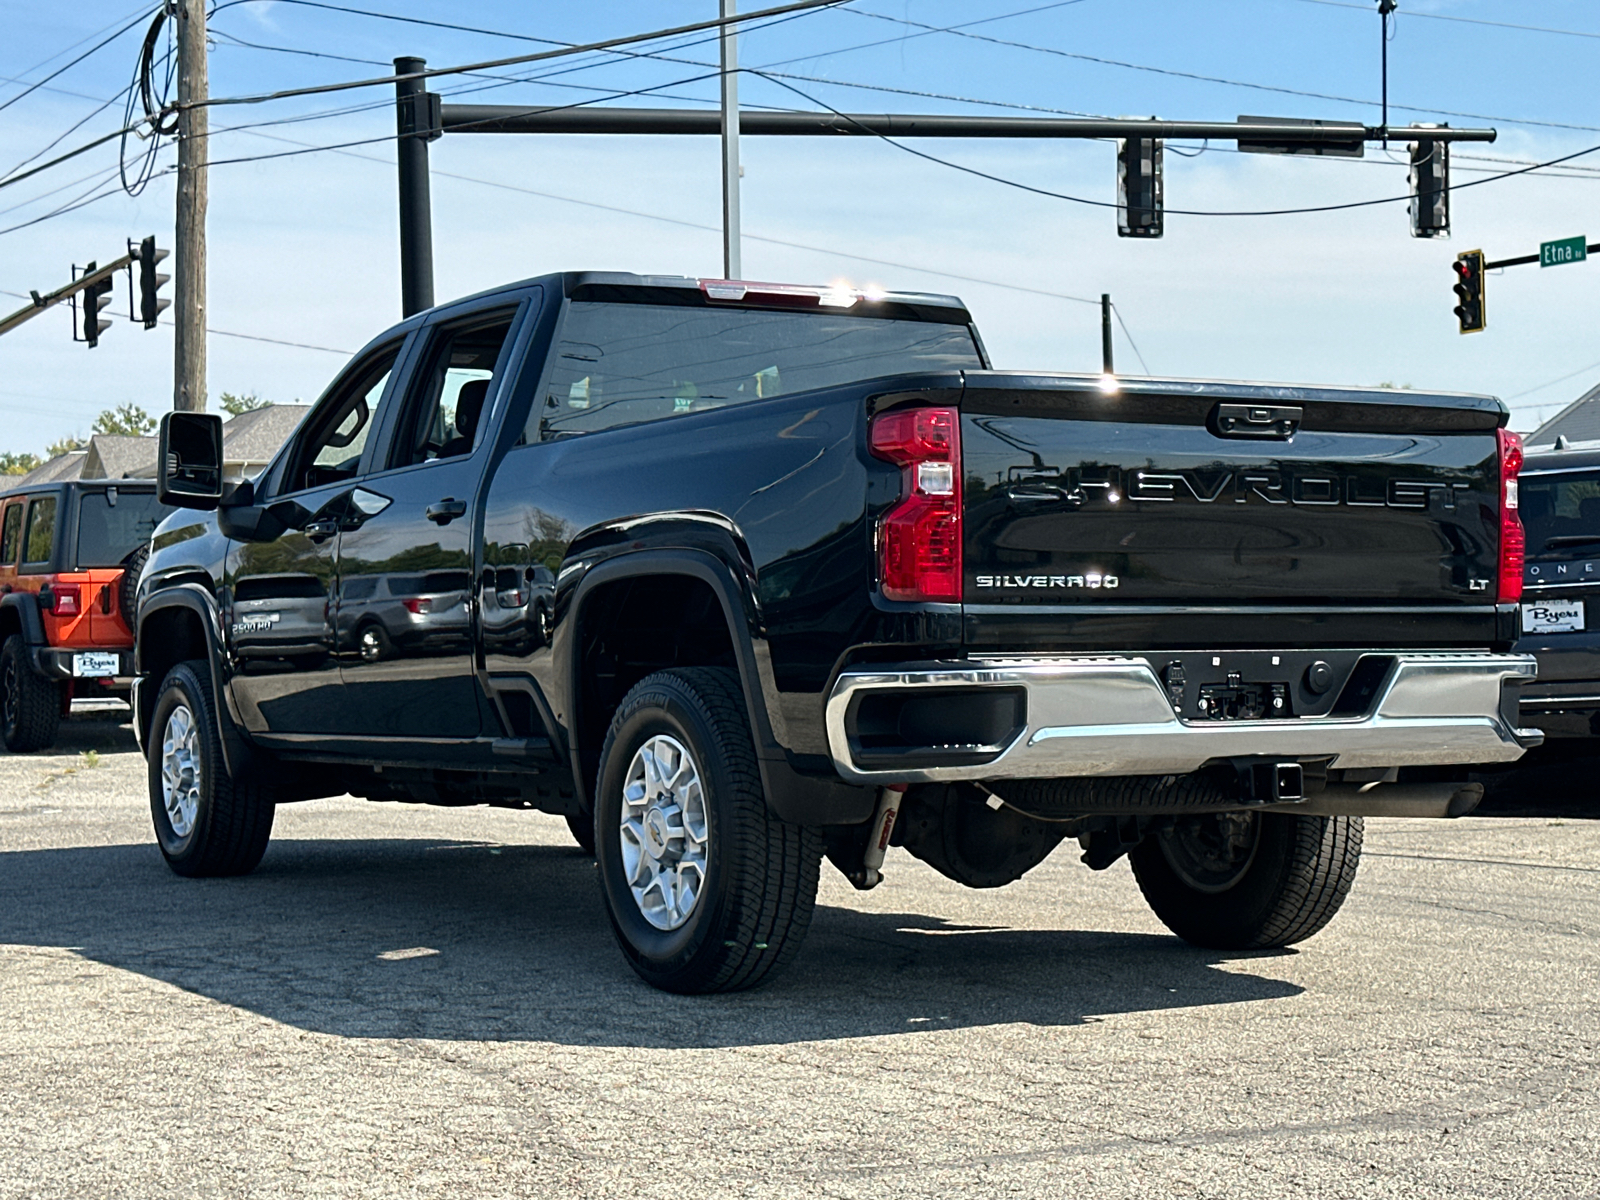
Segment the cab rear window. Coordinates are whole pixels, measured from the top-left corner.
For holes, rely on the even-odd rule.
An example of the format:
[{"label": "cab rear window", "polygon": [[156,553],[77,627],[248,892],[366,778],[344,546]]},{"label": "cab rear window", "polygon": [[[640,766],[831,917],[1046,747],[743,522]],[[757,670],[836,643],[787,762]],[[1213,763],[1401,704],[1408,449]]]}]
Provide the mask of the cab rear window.
[{"label": "cab rear window", "polygon": [[969,325],[827,313],[574,301],[565,317],[543,401],[532,414],[524,439],[530,442],[715,409],[760,399],[896,374],[982,367],[983,363]]}]

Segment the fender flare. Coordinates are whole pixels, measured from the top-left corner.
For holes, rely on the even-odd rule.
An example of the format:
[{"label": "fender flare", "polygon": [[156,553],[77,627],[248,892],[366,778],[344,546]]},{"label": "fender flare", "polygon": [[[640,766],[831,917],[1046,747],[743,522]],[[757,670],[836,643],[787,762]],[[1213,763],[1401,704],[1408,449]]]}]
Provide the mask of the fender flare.
[{"label": "fender flare", "polygon": [[[229,775],[236,778],[252,767],[255,751],[247,736],[234,719],[227,695],[224,670],[225,654],[220,610],[214,596],[207,587],[195,582],[179,582],[149,593],[140,602],[137,615],[138,627],[135,642],[135,669],[141,684],[148,683],[153,686],[136,688],[137,710],[134,715],[140,729],[148,731],[158,697],[159,680],[148,677],[145,656],[149,642],[142,632],[147,619],[156,612],[177,608],[188,610],[196,615],[205,633],[206,654],[214,708],[218,720],[224,759]],[[149,744],[146,737],[140,744]]]},{"label": "fender flare", "polygon": [[0,610],[17,612],[21,633],[25,644],[31,648],[45,646],[48,642],[43,625],[36,594],[32,592],[12,591],[0,597]]},{"label": "fender flare", "polygon": [[709,551],[695,548],[657,548],[628,551],[611,557],[587,570],[573,592],[566,617],[558,626],[557,668],[569,699],[567,742],[578,796],[586,808],[593,809],[582,764],[577,703],[580,664],[577,631],[581,629],[584,605],[596,587],[648,575],[686,575],[706,583],[718,598],[730,636],[769,807],[784,820],[804,825],[855,824],[871,819],[875,806],[875,791],[833,779],[798,774],[774,734],[768,708],[768,690],[759,667],[752,628],[758,626],[751,599],[728,562]]}]

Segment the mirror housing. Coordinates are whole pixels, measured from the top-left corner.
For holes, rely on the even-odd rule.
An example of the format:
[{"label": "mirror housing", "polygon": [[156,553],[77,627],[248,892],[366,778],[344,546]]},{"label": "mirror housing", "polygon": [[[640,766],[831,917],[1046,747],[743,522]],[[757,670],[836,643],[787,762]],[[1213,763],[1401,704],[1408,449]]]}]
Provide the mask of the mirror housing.
[{"label": "mirror housing", "polygon": [[223,455],[222,418],[214,414],[187,412],[169,412],[162,417],[159,432],[157,474],[157,496],[161,503],[190,509],[213,510],[219,506],[223,492]]}]

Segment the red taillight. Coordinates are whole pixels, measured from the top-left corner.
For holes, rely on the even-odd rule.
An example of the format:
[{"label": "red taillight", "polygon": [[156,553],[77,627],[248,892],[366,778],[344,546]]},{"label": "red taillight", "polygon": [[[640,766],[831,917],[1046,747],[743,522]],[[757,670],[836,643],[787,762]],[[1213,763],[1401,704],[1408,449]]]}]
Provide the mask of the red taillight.
[{"label": "red taillight", "polygon": [[960,601],[962,589],[962,517],[959,412],[952,408],[921,408],[890,411],[874,418],[868,435],[871,453],[903,467],[902,498],[879,522],[880,572],[884,598],[900,601]]},{"label": "red taillight", "polygon": [[425,615],[431,613],[433,602],[431,598],[413,598],[404,598],[401,603],[412,615]]},{"label": "red taillight", "polygon": [[1525,558],[1525,535],[1518,508],[1518,475],[1523,463],[1522,441],[1518,434],[1503,428],[1497,431],[1501,474],[1501,495],[1498,600],[1503,603],[1519,602],[1522,593]]},{"label": "red taillight", "polygon": [[76,585],[57,584],[52,589],[51,614],[58,616],[78,616],[82,613],[80,588]]}]

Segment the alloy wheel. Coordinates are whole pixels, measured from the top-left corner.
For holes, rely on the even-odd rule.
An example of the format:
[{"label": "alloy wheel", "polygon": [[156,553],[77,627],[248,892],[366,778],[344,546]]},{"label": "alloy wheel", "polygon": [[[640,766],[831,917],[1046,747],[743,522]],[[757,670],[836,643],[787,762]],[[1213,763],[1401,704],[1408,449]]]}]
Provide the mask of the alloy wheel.
[{"label": "alloy wheel", "polygon": [[164,808],[173,832],[178,838],[186,838],[196,825],[200,801],[201,767],[199,731],[191,711],[185,704],[178,704],[168,716],[162,743],[161,787]]},{"label": "alloy wheel", "polygon": [[635,752],[625,777],[621,810],[620,837],[624,874],[641,915],[658,930],[669,931],[682,927],[693,913],[705,889],[709,843],[707,804],[701,776],[691,751],[676,738],[660,733],[651,737]]}]

